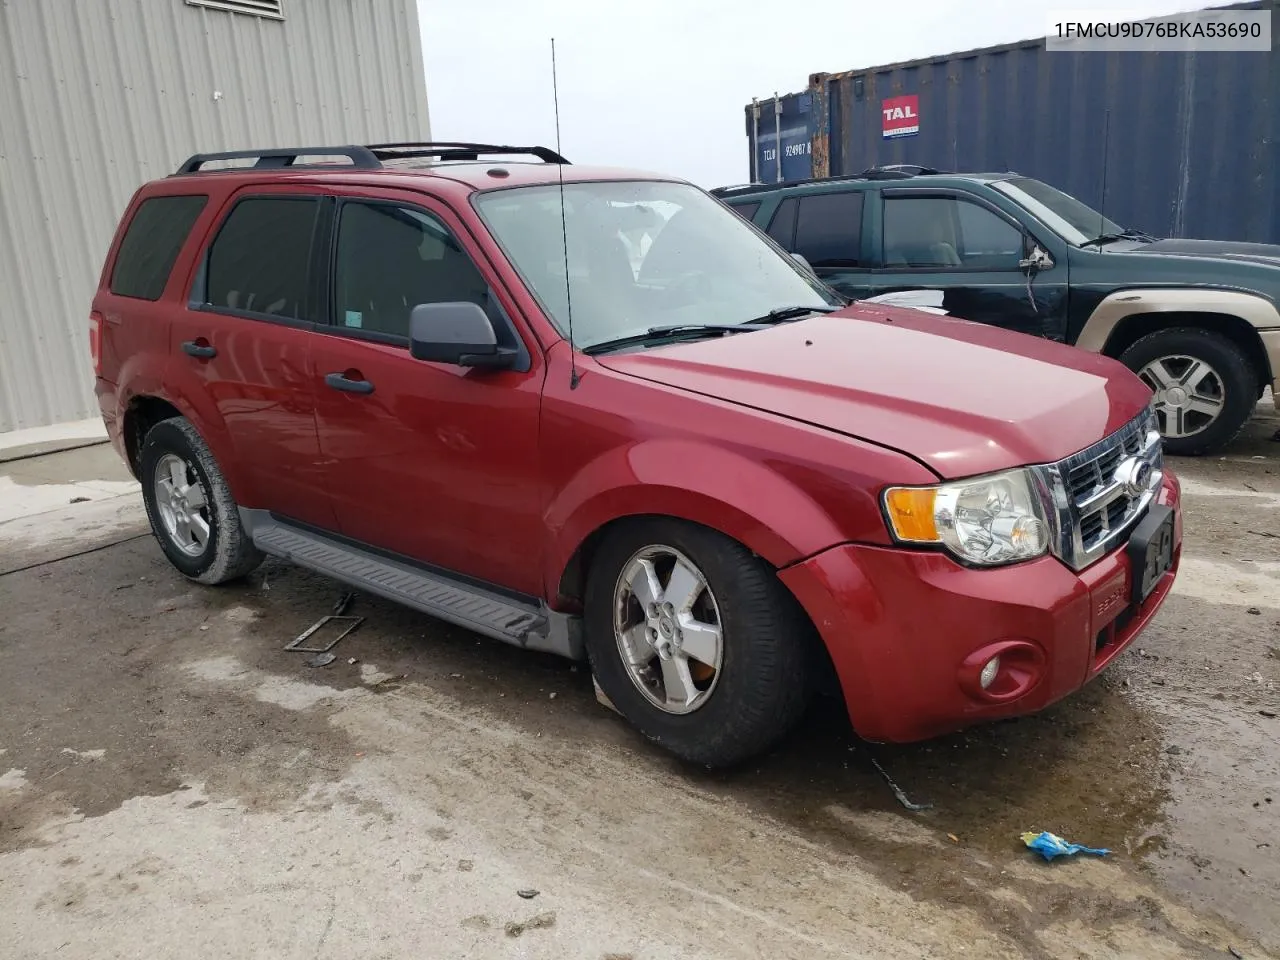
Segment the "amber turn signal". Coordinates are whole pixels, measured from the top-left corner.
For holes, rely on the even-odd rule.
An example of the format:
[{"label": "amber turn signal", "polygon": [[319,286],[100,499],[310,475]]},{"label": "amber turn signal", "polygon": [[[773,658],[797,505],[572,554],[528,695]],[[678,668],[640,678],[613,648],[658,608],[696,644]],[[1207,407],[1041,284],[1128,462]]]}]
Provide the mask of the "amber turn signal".
[{"label": "amber turn signal", "polygon": [[884,499],[887,515],[895,535],[900,541],[933,543],[939,540],[934,511],[937,490],[932,488],[899,488],[886,489]]}]

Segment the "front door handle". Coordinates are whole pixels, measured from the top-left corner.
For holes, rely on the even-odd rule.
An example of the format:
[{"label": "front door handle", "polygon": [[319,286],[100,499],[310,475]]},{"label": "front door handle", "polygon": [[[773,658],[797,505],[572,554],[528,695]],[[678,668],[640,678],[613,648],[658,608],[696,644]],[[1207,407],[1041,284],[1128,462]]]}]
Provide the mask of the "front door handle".
[{"label": "front door handle", "polygon": [[362,394],[371,394],[374,390],[374,386],[370,381],[363,379],[349,379],[346,373],[330,373],[325,376],[326,386],[341,391]]},{"label": "front door handle", "polygon": [[217,354],[216,348],[209,344],[202,338],[196,340],[183,342],[182,347],[183,351],[190,356],[205,359],[214,358]]}]

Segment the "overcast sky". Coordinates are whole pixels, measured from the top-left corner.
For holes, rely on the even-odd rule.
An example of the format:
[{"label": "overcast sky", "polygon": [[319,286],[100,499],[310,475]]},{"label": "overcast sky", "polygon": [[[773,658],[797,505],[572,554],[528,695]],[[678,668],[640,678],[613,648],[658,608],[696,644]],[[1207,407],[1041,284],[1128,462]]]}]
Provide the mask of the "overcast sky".
[{"label": "overcast sky", "polygon": [[613,0],[419,0],[433,139],[555,145],[555,130],[551,84],[550,37],[556,37],[563,153],[573,162],[635,167],[681,176],[707,188],[748,179],[748,152],[743,108],[754,96],[763,99],[804,89],[810,72],[837,72],[1042,36],[1051,10],[1118,10],[1148,16],[1218,4],[1159,0],[1069,0],[1045,4],[1024,0],[917,0],[899,3],[864,0],[806,0],[799,2],[724,0],[656,0],[626,4]]}]

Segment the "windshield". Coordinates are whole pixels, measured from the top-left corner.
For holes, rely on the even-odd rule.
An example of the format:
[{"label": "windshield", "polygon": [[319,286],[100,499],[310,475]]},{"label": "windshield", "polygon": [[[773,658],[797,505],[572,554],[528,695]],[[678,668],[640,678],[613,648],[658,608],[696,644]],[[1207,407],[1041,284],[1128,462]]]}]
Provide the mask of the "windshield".
[{"label": "windshield", "polygon": [[[572,303],[574,344],[586,348],[668,325],[745,323],[778,308],[803,307],[827,309],[844,301],[784,253],[778,251],[722,203],[688,184],[646,181],[564,183],[562,212],[559,185],[510,188],[477,194],[474,203],[482,219],[558,330],[568,336],[568,304]],[[566,285],[565,235],[568,239],[568,280]]]},{"label": "windshield", "polygon": [[1008,180],[995,182],[993,186],[1013,199],[1070,243],[1081,246],[1100,236],[1121,233],[1125,229],[1075,198],[1042,182],[1028,178],[1015,178]]}]

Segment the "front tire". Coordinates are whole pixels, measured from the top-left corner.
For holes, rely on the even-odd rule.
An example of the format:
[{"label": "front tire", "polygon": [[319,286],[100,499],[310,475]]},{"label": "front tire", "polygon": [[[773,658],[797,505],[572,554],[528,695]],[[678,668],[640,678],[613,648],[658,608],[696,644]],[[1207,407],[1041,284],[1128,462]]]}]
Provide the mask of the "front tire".
[{"label": "front tire", "polygon": [[260,564],[264,557],[252,544],[241,525],[237,505],[211,451],[190,422],[180,417],[158,422],[145,436],[139,459],[139,473],[145,506],[152,530],[168,559],[184,576],[203,584],[218,584],[245,576]]},{"label": "front tire", "polygon": [[628,520],[609,531],[594,557],[585,595],[586,646],[596,681],[618,711],[645,736],[681,758],[710,767],[729,767],[773,747],[792,730],[804,712],[809,692],[811,628],[801,608],[768,565],[737,542],[708,529],[672,519]]},{"label": "front tire", "polygon": [[1258,376],[1240,348],[1231,340],[1202,328],[1180,327],[1149,333],[1123,352],[1119,359],[1132,370],[1153,390],[1165,450],[1171,454],[1193,456],[1211,452],[1234,440],[1249,419],[1256,404]]}]

